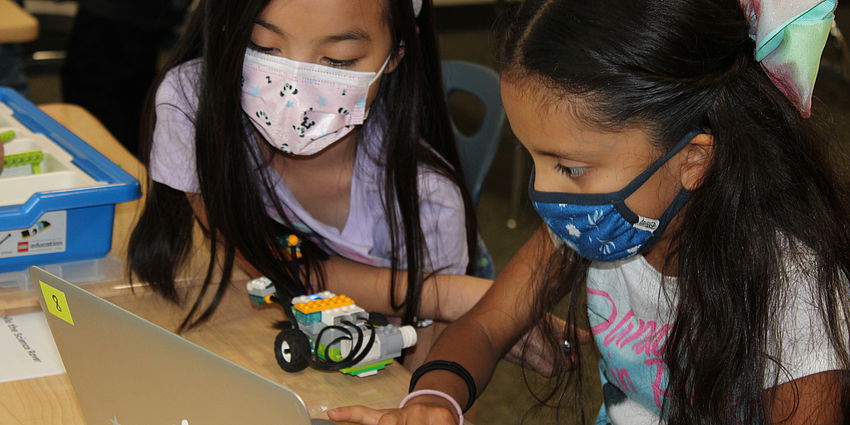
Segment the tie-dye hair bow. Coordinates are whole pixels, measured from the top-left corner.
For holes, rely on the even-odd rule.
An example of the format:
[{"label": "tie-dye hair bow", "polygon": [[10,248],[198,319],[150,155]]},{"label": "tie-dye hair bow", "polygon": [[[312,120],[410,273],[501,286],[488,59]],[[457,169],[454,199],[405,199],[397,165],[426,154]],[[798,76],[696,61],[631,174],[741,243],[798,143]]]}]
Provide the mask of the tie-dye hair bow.
[{"label": "tie-dye hair bow", "polygon": [[748,20],[750,36],[756,41],[755,57],[776,86],[797,108],[803,117],[810,117],[812,95],[822,53],[833,21],[837,0],[739,0]]}]

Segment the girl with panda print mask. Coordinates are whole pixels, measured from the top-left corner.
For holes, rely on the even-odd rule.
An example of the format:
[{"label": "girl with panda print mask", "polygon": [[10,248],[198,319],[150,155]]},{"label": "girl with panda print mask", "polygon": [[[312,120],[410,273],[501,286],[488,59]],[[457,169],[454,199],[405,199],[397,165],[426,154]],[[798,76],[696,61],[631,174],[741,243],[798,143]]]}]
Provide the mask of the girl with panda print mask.
[{"label": "girl with panda print mask", "polygon": [[[130,241],[129,262],[135,275],[166,297],[177,302],[173,277],[191,250],[191,227],[196,218],[202,225],[211,248],[210,261],[222,261],[221,278],[213,277],[212,266],[203,286],[214,291],[216,300],[206,304],[198,296],[180,328],[184,330],[204,321],[212,314],[237,262],[255,276],[265,275],[276,284],[278,293],[292,297],[325,289],[352,297],[363,308],[393,316],[407,325],[434,319],[438,325],[420,329],[420,342],[406,358],[408,366],[427,352],[431,336],[469,309],[489,287],[491,281],[470,276],[479,257],[474,211],[463,182],[443,93],[430,0],[205,0],[197,10],[173,58],[161,77],[148,111],[149,126],[143,157],[151,178],[146,207]],[[302,256],[297,269],[283,265],[287,245],[280,240],[290,234],[300,235]]]}]

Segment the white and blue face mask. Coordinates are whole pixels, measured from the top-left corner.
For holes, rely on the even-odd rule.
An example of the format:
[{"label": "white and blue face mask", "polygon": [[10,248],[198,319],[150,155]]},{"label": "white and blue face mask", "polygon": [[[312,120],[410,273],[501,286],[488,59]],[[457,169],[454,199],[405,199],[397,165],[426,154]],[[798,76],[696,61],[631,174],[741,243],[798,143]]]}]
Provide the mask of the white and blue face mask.
[{"label": "white and blue face mask", "polygon": [[541,192],[534,190],[534,172],[532,172],[529,188],[530,200],[540,216],[548,226],[564,243],[583,257],[595,261],[615,261],[646,252],[661,234],[670,221],[686,202],[690,191],[682,189],[667,208],[660,219],[642,217],[636,214],[626,206],[625,200],[639,188],[662,166],[673,156],[686,146],[701,131],[692,131],[683,137],[675,147],[638,176],[624,188],[616,192],[604,194],[580,194],[549,192]]}]

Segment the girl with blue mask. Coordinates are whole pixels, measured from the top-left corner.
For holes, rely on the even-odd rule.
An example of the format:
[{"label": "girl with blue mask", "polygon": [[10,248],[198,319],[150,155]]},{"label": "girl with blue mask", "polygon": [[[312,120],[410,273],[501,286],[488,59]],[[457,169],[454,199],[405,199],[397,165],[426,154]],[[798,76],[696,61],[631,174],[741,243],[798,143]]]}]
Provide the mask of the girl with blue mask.
[{"label": "girl with blue mask", "polygon": [[[571,423],[615,424],[844,424],[850,414],[850,187],[830,159],[844,158],[809,119],[818,61],[833,19],[834,1],[689,0],[663,3],[649,0],[526,0],[506,22],[501,49],[502,98],[513,132],[529,152],[534,163],[529,197],[544,223],[508,265],[479,304],[444,332],[421,369],[414,373],[409,396],[399,409],[380,411],[352,406],[330,412],[331,419],[366,424],[458,424],[460,416],[487,384],[501,355],[525,330],[537,326],[551,339],[547,352],[555,361],[553,389],[543,400],[573,399]],[[563,301],[569,306],[566,328],[553,328],[547,314]],[[582,363],[589,361],[596,366],[589,381]],[[598,379],[602,401],[587,384]]]},{"label": "girl with blue mask", "polygon": [[[699,133],[695,131],[687,134],[664,156],[656,161],[621,190],[606,194],[586,194],[547,192],[538,191],[534,189],[536,179],[533,173],[529,186],[530,198],[534,206],[549,228],[563,243],[583,257],[595,261],[614,261],[630,257],[648,251],[667,226],[670,221],[687,200],[688,190],[683,187],[659,219],[643,217],[633,212],[628,206],[626,200],[669,160],[690,144]],[[575,177],[585,174],[587,167],[582,167]],[[565,167],[571,178],[576,172]],[[556,165],[557,170],[564,170],[561,165]]]},{"label": "girl with blue mask", "polygon": [[[254,277],[264,275],[274,282],[278,294],[291,297],[327,290],[348,295],[367,310],[383,313],[407,324],[438,323],[420,330],[420,343],[406,355],[408,364],[416,364],[439,329],[467,311],[492,282],[468,276],[483,255],[476,247],[477,234],[474,210],[464,186],[441,85],[440,67],[432,21],[433,8],[430,0],[202,0],[173,58],[163,72],[149,108],[144,160],[152,179],[144,211],[129,243],[129,263],[135,275],[171,300],[178,301],[174,280],[192,252],[192,224],[198,219],[212,250],[203,289],[216,294],[211,304],[196,298],[180,330],[195,326],[209,318],[238,266]],[[297,268],[285,262],[288,246],[280,241],[294,233],[303,242]],[[220,274],[216,271],[217,255],[223,264]]]}]

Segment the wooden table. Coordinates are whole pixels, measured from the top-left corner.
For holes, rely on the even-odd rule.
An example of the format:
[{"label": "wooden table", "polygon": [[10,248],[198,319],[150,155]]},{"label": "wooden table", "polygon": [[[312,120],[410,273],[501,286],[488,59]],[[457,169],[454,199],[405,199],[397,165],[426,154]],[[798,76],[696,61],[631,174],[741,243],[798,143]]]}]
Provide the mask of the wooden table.
[{"label": "wooden table", "polygon": [[[184,334],[186,338],[254,372],[280,383],[298,393],[305,401],[311,416],[327,418],[325,411],[331,408],[351,404],[363,404],[378,408],[396,407],[406,392],[410,373],[396,362],[374,376],[363,378],[349,376],[336,372],[322,372],[311,369],[292,374],[282,371],[277,365],[271,348],[277,331],[270,327],[273,322],[283,317],[278,308],[253,309],[250,305],[243,285],[233,284],[224,302],[210,323]],[[66,374],[0,384],[0,425],[84,425],[83,417]],[[173,329],[183,315],[183,310],[169,304],[145,288],[140,288],[135,295],[128,293],[111,297],[110,301],[169,329]]]},{"label": "wooden table", "polygon": [[[277,366],[271,347],[277,331],[271,328],[271,323],[284,317],[277,308],[254,309],[248,302],[243,276],[241,281],[234,281],[221,306],[209,324],[188,332],[184,336],[216,353],[257,373],[291,388],[304,399],[312,417],[325,417],[326,409],[351,404],[362,404],[378,408],[396,407],[407,391],[409,372],[396,362],[374,376],[361,378],[341,374],[307,370],[294,374],[286,374]],[[0,425],[84,425],[77,399],[65,374],[0,384]],[[85,110],[76,106],[57,104],[40,107],[46,112],[142,181],[145,175],[143,167]],[[82,286],[167,329],[174,329],[184,313],[183,309],[167,303],[144,287],[138,287],[133,295],[126,287],[126,282],[105,282]],[[116,206],[113,252],[121,256],[126,250],[127,235],[136,219],[141,200]],[[0,298],[0,316],[14,312],[31,311],[35,301],[31,292]],[[191,282],[194,270],[185,272],[185,282]],[[181,290],[191,291],[197,288],[187,283]]]},{"label": "wooden table", "polygon": [[38,34],[38,21],[31,15],[25,11],[15,3],[8,0],[0,0],[0,43],[17,43],[31,41],[37,38]]}]

